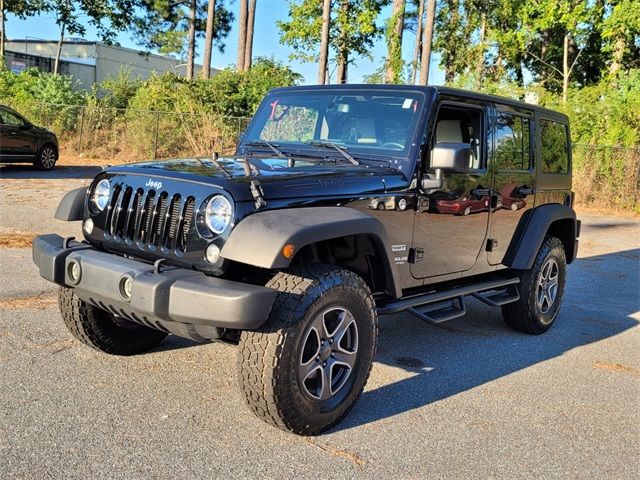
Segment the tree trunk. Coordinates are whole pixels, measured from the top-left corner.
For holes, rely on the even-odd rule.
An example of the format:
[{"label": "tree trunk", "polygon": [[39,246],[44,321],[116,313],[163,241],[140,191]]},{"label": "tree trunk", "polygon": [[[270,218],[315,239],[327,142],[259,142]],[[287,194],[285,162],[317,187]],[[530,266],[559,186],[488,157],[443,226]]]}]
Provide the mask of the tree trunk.
[{"label": "tree trunk", "polygon": [[331,16],[331,0],[324,0],[323,5],[322,30],[321,38],[319,63],[318,78],[318,84],[322,85],[326,83],[327,77],[328,52],[329,48],[330,14]]},{"label": "tree trunk", "polygon": [[516,56],[515,74],[515,78],[517,83],[520,87],[524,87],[524,73],[522,64],[523,62],[522,56],[520,54]]},{"label": "tree trunk", "polygon": [[61,55],[62,47],[63,49],[64,36],[66,25],[63,23],[60,28],[60,37],[58,42],[56,54],[54,64],[53,73],[57,75],[59,72],[59,67]]},{"label": "tree trunk", "polygon": [[244,71],[248,71],[251,66],[252,62],[252,50],[253,46],[254,26],[256,6],[256,0],[250,0],[249,7],[248,17],[247,22],[246,41],[244,61]]},{"label": "tree trunk", "polygon": [[[445,64],[445,83],[452,83],[455,79],[456,67],[454,63],[457,57],[456,44],[457,39],[449,39],[450,46],[447,52]],[[451,31],[457,31],[459,20],[459,0],[451,0],[451,5],[449,14],[449,18]]]},{"label": "tree trunk", "polygon": [[238,50],[237,59],[237,63],[236,68],[238,72],[243,71],[245,63],[246,46],[247,28],[247,18],[248,14],[247,5],[247,0],[239,0],[240,5],[239,28]]},{"label": "tree trunk", "polygon": [[[542,36],[540,50],[540,58],[542,61],[546,61],[546,57],[548,50],[550,42],[550,29],[546,29],[542,32]],[[548,69],[543,67],[541,77],[543,85],[546,81],[549,75]]]},{"label": "tree trunk", "polygon": [[417,71],[418,71],[420,62],[420,56],[422,40],[423,21],[424,11],[424,0],[420,0],[419,3],[416,32],[416,36],[414,48],[414,52],[412,66],[412,72],[410,82],[412,85],[415,84]]},{"label": "tree trunk", "polygon": [[393,0],[393,5],[392,16],[390,20],[388,35],[388,52],[387,65],[385,75],[385,83],[396,83],[400,80],[400,76],[402,68],[402,41],[404,26],[405,0]]},{"label": "tree trunk", "polygon": [[196,0],[190,0],[189,11],[188,45],[187,60],[187,72],[186,76],[188,80],[192,80],[194,76],[195,60],[195,52],[196,28],[195,24],[196,20],[196,10],[197,4]]},{"label": "tree trunk", "polygon": [[498,47],[497,56],[495,62],[494,77],[494,81],[498,82],[501,80],[503,73],[503,55],[499,45]]},{"label": "tree trunk", "polygon": [[426,23],[424,31],[420,67],[420,76],[419,85],[428,85],[430,63],[432,48],[435,18],[436,6],[436,0],[427,0],[426,17]]},{"label": "tree trunk", "polygon": [[343,49],[339,55],[337,71],[337,76],[336,83],[341,84],[346,84],[348,80],[348,51]]},{"label": "tree trunk", "polygon": [[[336,83],[341,84],[347,84],[349,52],[346,43],[346,36],[345,25],[338,20],[339,36],[338,42],[337,73]],[[340,18],[348,18],[349,8],[349,0],[341,0],[340,6],[341,10]]]},{"label": "tree trunk", "polygon": [[566,103],[568,94],[569,78],[570,74],[569,65],[569,36],[566,32],[564,36],[563,47],[563,75],[562,98],[562,104]]},{"label": "tree trunk", "polygon": [[206,25],[205,41],[203,63],[201,74],[203,79],[210,79],[210,74],[212,53],[214,32],[215,8],[215,4],[216,0],[208,0],[207,20]]},{"label": "tree trunk", "polygon": [[477,62],[476,67],[476,89],[479,90],[481,89],[483,82],[483,77],[485,61],[485,45],[484,45],[486,33],[486,16],[483,12],[481,15],[481,21],[479,33],[479,50]]},{"label": "tree trunk", "polygon": [[4,0],[0,0],[0,63],[0,69],[4,69],[5,43],[5,23],[4,4]]},{"label": "tree trunk", "polygon": [[622,67],[622,65],[626,44],[624,37],[619,37],[616,41],[614,47],[612,59],[609,69],[609,74],[614,77],[619,71]]}]

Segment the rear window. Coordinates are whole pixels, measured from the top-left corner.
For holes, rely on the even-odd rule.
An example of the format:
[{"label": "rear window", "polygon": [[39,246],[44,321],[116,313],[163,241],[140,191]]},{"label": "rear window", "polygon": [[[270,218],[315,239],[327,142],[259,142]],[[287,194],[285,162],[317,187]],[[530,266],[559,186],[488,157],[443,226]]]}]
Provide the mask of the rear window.
[{"label": "rear window", "polygon": [[530,124],[528,118],[523,117],[501,112],[497,115],[496,128],[496,138],[495,157],[498,170],[517,171],[525,171],[530,169]]},{"label": "rear window", "polygon": [[569,171],[568,131],[566,125],[549,120],[543,119],[540,122],[541,143],[542,147],[541,151],[542,169],[543,173],[560,174],[567,174]]}]

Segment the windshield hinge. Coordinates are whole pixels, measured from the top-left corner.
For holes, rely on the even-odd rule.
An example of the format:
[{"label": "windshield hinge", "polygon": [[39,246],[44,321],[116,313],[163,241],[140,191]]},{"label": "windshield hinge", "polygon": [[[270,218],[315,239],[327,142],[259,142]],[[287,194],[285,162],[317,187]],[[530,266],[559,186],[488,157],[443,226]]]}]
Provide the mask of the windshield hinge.
[{"label": "windshield hinge", "polygon": [[263,197],[264,196],[264,192],[258,180],[251,180],[250,185],[251,193],[253,197],[256,210],[261,208],[266,207],[267,203]]}]

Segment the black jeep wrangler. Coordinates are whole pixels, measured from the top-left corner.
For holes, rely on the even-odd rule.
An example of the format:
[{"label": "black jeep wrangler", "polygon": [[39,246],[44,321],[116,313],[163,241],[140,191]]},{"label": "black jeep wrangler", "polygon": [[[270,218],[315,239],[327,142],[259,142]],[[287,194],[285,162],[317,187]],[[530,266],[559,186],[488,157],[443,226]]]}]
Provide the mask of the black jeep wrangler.
[{"label": "black jeep wrangler", "polygon": [[572,208],[570,135],[566,115],[502,98],[439,87],[341,85],[276,89],[268,93],[231,158],[190,158],[105,168],[88,188],[68,192],[55,213],[58,219],[83,222],[84,241],[46,234],[34,240],[33,257],[43,277],[61,286],[58,302],[63,319],[74,336],[87,345],[111,354],[130,355],[152,349],[170,333],[195,340],[224,339],[237,342],[239,386],[254,413],[270,424],[303,435],[316,434],[336,424],[353,407],[369,376],[376,345],[378,315],[405,311],[430,324],[464,316],[466,296],[500,308],[509,327],[537,335],[549,329],[558,315],[566,279],[566,265],[576,258],[580,225]]}]

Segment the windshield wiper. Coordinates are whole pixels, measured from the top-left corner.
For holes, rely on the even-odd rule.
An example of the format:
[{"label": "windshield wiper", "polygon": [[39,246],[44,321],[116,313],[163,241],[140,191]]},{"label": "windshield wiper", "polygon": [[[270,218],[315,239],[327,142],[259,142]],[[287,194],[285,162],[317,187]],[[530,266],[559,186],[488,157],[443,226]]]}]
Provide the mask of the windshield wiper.
[{"label": "windshield wiper", "polygon": [[276,155],[280,158],[288,159],[288,157],[279,149],[277,145],[265,140],[256,140],[254,141],[246,142],[245,145],[248,146],[265,146],[272,150]]},{"label": "windshield wiper", "polygon": [[313,146],[318,147],[329,148],[333,149],[337,151],[346,159],[352,164],[359,165],[358,161],[346,151],[346,147],[341,146],[332,142],[319,140],[312,140],[304,143]]}]

